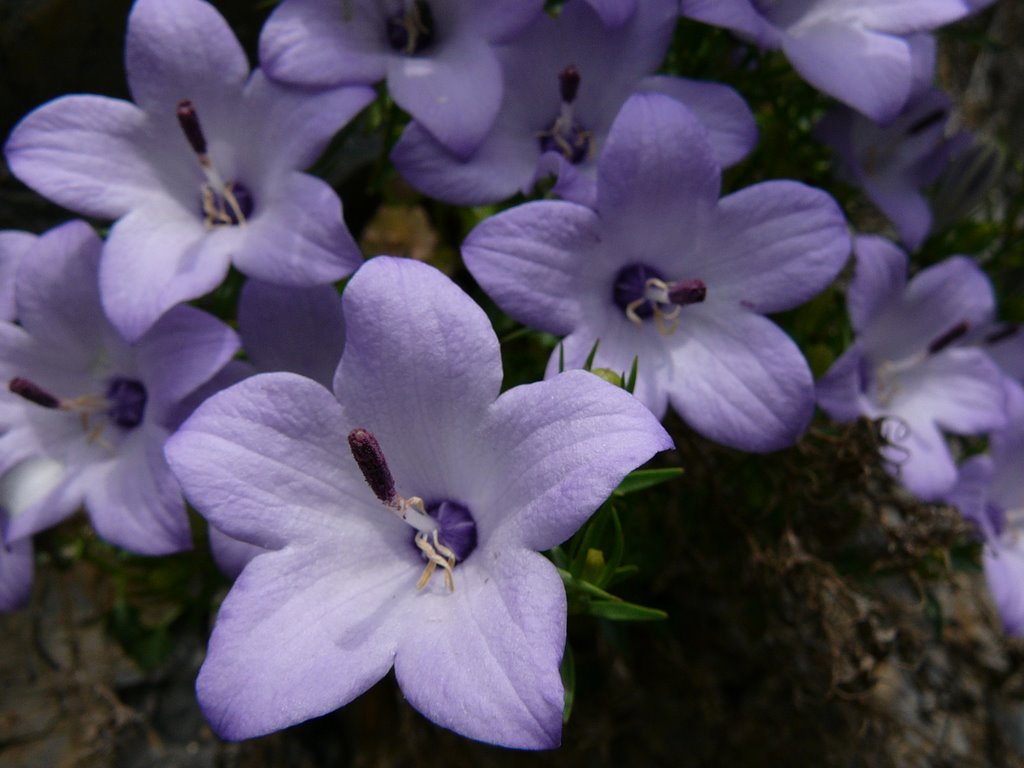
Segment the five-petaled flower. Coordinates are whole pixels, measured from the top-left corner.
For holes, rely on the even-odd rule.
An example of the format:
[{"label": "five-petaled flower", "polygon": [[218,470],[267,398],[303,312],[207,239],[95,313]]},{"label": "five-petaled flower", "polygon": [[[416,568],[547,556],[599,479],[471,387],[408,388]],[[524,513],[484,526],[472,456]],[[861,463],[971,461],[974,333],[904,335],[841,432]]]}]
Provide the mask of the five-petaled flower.
[{"label": "five-petaled flower", "polygon": [[849,236],[842,213],[828,194],[791,181],[764,182],[719,200],[720,173],[704,128],[679,102],[657,93],[631,96],[613,125],[598,164],[597,208],[561,201],[530,202],[485,220],[470,233],[461,249],[468,268],[487,293],[511,316],[534,328],[568,336],[549,361],[548,373],[582,366],[597,341],[596,366],[627,372],[638,358],[637,396],[660,418],[669,403],[696,430],[717,441],[751,451],[771,451],[794,442],[813,413],[813,379],[795,342],[762,314],[794,307],[821,291],[838,273],[849,254]]},{"label": "five-petaled flower", "polygon": [[517,387],[498,396],[502,376],[498,342],[483,311],[441,273],[421,263],[381,256],[366,263],[347,286],[343,299],[347,341],[331,392],[310,379],[286,373],[257,375],[215,396],[200,407],[167,444],[168,459],[195,507],[227,534],[267,549],[245,567],[221,608],[197,685],[200,704],[218,733],[231,740],[252,737],[328,712],[354,699],[393,668],[407,700],[432,720],[471,738],[522,748],[549,748],[559,743],[564,695],[558,669],[565,642],[566,596],[555,567],[537,552],[557,545],[578,529],[626,473],[672,443],[652,415],[624,391],[579,370],[544,382]]},{"label": "five-petaled flower", "polygon": [[983,350],[962,344],[971,329],[991,322],[995,301],[988,279],[968,257],[951,257],[907,280],[908,258],[898,247],[878,236],[859,236],[855,243],[856,267],[847,295],[849,314],[857,339],[818,383],[817,402],[836,420],[849,421],[862,416],[883,420],[883,433],[889,444],[882,450],[891,470],[908,489],[924,500],[936,500],[949,491],[956,479],[956,468],[941,430],[970,436],[1001,428],[1005,423],[1003,373]]},{"label": "five-petaled flower", "polygon": [[127,339],[136,340],[171,306],[207,293],[221,283],[231,263],[244,273],[270,282],[304,285],[332,282],[352,272],[362,258],[345,225],[338,196],[326,182],[298,171],[311,165],[333,134],[374,97],[371,88],[355,87],[317,93],[285,89],[251,68],[237,39],[216,9],[201,0],[137,0],[128,19],[126,70],[134,103],[95,95],[67,95],[37,108],[16,126],[5,148],[7,161],[16,176],[41,194],[77,212],[103,219],[117,219],[104,246],[100,270],[101,296],[109,318]]}]

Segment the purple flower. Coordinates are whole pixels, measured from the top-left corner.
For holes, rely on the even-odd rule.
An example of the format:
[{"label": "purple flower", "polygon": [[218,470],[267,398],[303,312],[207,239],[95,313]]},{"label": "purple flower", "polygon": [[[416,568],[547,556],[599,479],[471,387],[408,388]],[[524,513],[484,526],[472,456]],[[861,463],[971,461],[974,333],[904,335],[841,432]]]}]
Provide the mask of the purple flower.
[{"label": "purple flower", "polygon": [[0,537],[0,612],[8,612],[22,607],[30,595],[34,572],[33,548],[31,539],[26,539],[7,546]]},{"label": "purple flower", "polygon": [[[822,290],[837,274],[849,254],[849,238],[842,214],[829,195],[794,182],[780,181],[759,184],[719,200],[720,174],[704,129],[691,113],[669,97],[651,94],[632,96],[616,119],[598,164],[597,210],[569,202],[541,201],[513,208],[478,224],[463,244],[463,258],[476,280],[505,311],[528,326],[564,335],[564,364],[570,368],[581,367],[595,343],[600,341],[594,365],[629,372],[635,356],[639,362],[635,395],[659,417],[670,404],[695,429],[713,440],[752,451],[771,451],[795,441],[813,412],[813,380],[797,345],[762,314],[793,308]],[[548,364],[549,375],[557,371],[562,353],[556,350]]]},{"label": "purple flower", "polygon": [[239,345],[233,332],[219,320],[186,305],[173,309],[133,346],[126,345],[105,317],[98,297],[97,276],[101,242],[88,225],[76,220],[40,236],[23,258],[16,289],[18,325],[0,322],[0,460],[0,504],[4,539],[11,546],[73,514],[84,502],[97,533],[112,543],[142,554],[162,554],[190,547],[191,537],[180,490],[163,457],[163,443],[174,428],[179,404],[229,360]]},{"label": "purple flower", "polygon": [[0,321],[13,321],[16,317],[16,308],[14,290],[17,270],[23,253],[27,251],[36,240],[36,236],[30,233],[12,230],[0,231]]},{"label": "purple flower", "polygon": [[139,338],[167,308],[210,291],[222,281],[231,263],[246,274],[271,282],[304,285],[331,282],[349,274],[362,260],[344,223],[338,197],[325,182],[297,171],[311,164],[337,129],[374,97],[369,88],[350,88],[317,94],[285,89],[268,81],[258,69],[251,74],[245,54],[224,19],[210,5],[199,0],[137,0],[128,21],[126,68],[134,103],[91,95],[66,96],[39,107],[16,127],[6,146],[7,161],[15,175],[41,194],[73,210],[97,218],[118,219],[104,247],[100,276],[103,303],[113,323],[129,341]]},{"label": "purple flower", "polygon": [[682,12],[685,16],[730,29],[766,48],[782,49],[793,66],[809,83],[880,123],[890,120],[900,112],[911,95],[914,67],[911,42],[907,38],[914,33],[928,31],[962,18],[984,4],[967,0],[682,0]]},{"label": "purple flower", "polygon": [[730,165],[745,157],[756,141],[757,131],[753,116],[741,97],[727,86],[652,74],[662,62],[678,17],[674,0],[641,0],[627,22],[611,30],[584,0],[568,0],[557,19],[543,14],[515,42],[500,48],[507,86],[501,109],[493,128],[475,152],[463,158],[447,150],[417,121],[408,126],[393,151],[392,160],[402,175],[425,194],[455,204],[477,205],[494,203],[520,192],[528,193],[539,179],[554,173],[559,179],[554,191],[564,198],[592,206],[596,193],[595,168],[610,127],[626,99],[636,91],[662,92],[679,100],[697,114],[708,129],[720,163]]},{"label": "purple flower", "polygon": [[861,187],[869,199],[895,224],[904,245],[912,251],[920,246],[932,228],[932,212],[921,190],[939,177],[951,155],[968,139],[964,132],[948,138],[946,130],[952,104],[943,92],[930,86],[934,64],[934,39],[920,34],[911,39],[916,54],[923,59],[921,84],[895,119],[883,126],[847,108],[840,108],[827,115],[817,128],[817,137],[836,151],[846,177],[854,184]]},{"label": "purple flower", "polygon": [[1024,636],[1024,476],[1020,471],[1024,458],[1024,391],[1018,383],[1006,380],[1007,423],[1005,428],[992,433],[989,443],[990,454],[972,457],[960,467],[956,485],[947,499],[959,508],[962,514],[975,523],[984,541],[983,562],[986,579],[1007,633]]},{"label": "purple flower", "polygon": [[519,748],[549,748],[559,744],[563,695],[558,667],[565,643],[566,597],[556,569],[538,553],[570,537],[626,473],[672,443],[655,419],[623,391],[581,371],[499,393],[502,375],[498,342],[483,312],[440,272],[418,262],[379,256],[360,269],[345,290],[346,348],[334,382],[336,397],[314,381],[286,373],[258,375],[207,401],[169,442],[166,453],[189,498],[211,522],[233,536],[270,549],[249,562],[223,603],[197,683],[199,702],[216,731],[227,739],[241,739],[263,734],[335,709],[359,695],[393,668],[408,701],[432,721],[472,738]]},{"label": "purple flower", "polygon": [[390,95],[450,151],[463,158],[473,152],[491,127],[501,102],[503,84],[501,71],[493,45],[513,37],[543,10],[543,0],[286,0],[270,16],[260,38],[260,56],[268,75],[277,80],[308,87],[330,87],[342,84],[371,84],[386,78]]},{"label": "purple flower", "polygon": [[924,270],[907,282],[907,256],[898,248],[880,237],[862,236],[855,240],[856,268],[847,296],[849,315],[858,338],[818,383],[818,404],[838,421],[849,421],[863,415],[873,419],[883,418],[883,433],[891,445],[882,450],[891,470],[908,489],[924,500],[940,499],[956,481],[956,469],[941,431],[970,435],[1001,428],[1005,422],[1002,372],[982,350],[962,346],[960,342],[972,328],[989,323],[995,307],[992,288],[984,274],[967,257],[953,257]]}]

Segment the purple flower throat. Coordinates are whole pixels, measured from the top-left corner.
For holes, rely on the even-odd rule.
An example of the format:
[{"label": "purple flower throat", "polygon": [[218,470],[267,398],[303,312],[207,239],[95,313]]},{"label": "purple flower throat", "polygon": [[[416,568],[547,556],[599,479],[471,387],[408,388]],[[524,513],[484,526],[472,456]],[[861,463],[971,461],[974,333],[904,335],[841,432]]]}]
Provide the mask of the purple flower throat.
[{"label": "purple flower throat", "polygon": [[687,279],[669,283],[658,270],[643,263],[635,263],[622,268],[618,273],[613,283],[612,297],[614,302],[636,326],[642,327],[645,321],[653,317],[661,335],[669,335],[677,328],[681,311],[684,306],[704,302],[707,290],[705,283],[699,279]]},{"label": "purple flower throat", "polygon": [[424,52],[434,43],[435,33],[435,22],[429,3],[424,0],[403,0],[401,10],[387,14],[385,32],[388,46],[397,53],[416,55]]},{"label": "purple flower throat", "polygon": [[420,497],[403,498],[397,492],[394,480],[377,439],[367,429],[357,428],[349,433],[348,442],[356,463],[373,493],[386,507],[416,531],[412,541],[426,563],[423,573],[417,583],[417,589],[424,588],[438,567],[443,571],[445,583],[449,591],[454,591],[453,568],[471,554],[477,545],[476,525],[471,513],[465,505],[455,501],[443,500],[426,505]]},{"label": "purple flower throat", "polygon": [[550,127],[538,133],[541,151],[546,152],[552,151],[562,154],[570,163],[577,165],[587,160],[592,156],[594,149],[593,135],[576,119],[574,103],[580,86],[581,78],[579,71],[574,65],[568,65],[558,76],[561,102],[559,114]]},{"label": "purple flower throat", "polygon": [[105,425],[103,421],[96,423],[92,421],[94,417],[101,416],[121,429],[131,430],[143,422],[148,393],[143,384],[135,379],[117,376],[109,379],[104,395],[88,394],[73,398],[59,398],[27,378],[16,377],[11,379],[8,386],[9,391],[43,408],[66,411],[78,414],[91,442],[99,438]]},{"label": "purple flower throat", "polygon": [[198,115],[191,101],[183,100],[177,104],[176,114],[181,129],[194,152],[204,178],[200,187],[199,210],[208,229],[218,226],[245,226],[254,209],[254,199],[249,189],[237,180],[225,182],[213,164],[207,152],[207,142],[199,121]]}]

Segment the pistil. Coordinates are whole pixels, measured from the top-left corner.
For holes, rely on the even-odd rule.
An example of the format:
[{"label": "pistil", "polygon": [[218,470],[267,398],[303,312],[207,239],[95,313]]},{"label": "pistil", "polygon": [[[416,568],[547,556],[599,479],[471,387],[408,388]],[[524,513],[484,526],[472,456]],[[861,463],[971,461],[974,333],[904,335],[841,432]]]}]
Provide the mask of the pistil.
[{"label": "pistil", "polygon": [[700,279],[687,279],[671,282],[665,280],[657,270],[642,264],[633,264],[620,271],[613,286],[613,299],[631,322],[641,328],[646,319],[653,317],[659,333],[670,336],[677,328],[682,307],[705,301],[707,291],[706,284]]},{"label": "pistil", "polygon": [[207,143],[199,121],[198,115],[191,101],[184,100],[178,103],[176,113],[179,124],[195,155],[206,180],[200,188],[202,210],[207,227],[222,225],[233,225],[246,226],[246,215],[252,212],[252,196],[243,185],[224,181],[213,164],[207,152]]},{"label": "pistil", "polygon": [[578,164],[590,158],[593,148],[593,136],[576,120],[574,104],[580,87],[581,77],[577,68],[573,65],[568,65],[559,75],[559,91],[561,100],[559,114],[551,128],[538,133],[542,151],[558,151],[571,163]]},{"label": "pistil", "polygon": [[103,416],[120,428],[127,430],[135,428],[142,422],[147,398],[145,387],[136,380],[123,377],[115,377],[110,380],[104,394],[88,394],[72,398],[58,397],[31,380],[23,377],[14,377],[9,381],[8,388],[10,392],[34,404],[44,408],[78,414],[81,420],[83,430],[87,432],[89,442],[100,440],[106,421],[93,424],[93,418]]}]

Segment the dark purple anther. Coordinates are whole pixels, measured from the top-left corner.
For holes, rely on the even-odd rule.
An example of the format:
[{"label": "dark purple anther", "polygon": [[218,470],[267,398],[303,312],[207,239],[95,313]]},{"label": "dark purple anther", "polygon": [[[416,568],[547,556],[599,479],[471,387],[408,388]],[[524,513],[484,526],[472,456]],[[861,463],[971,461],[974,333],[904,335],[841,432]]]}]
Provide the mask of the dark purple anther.
[{"label": "dark purple anther", "polygon": [[353,456],[367,483],[377,498],[388,506],[396,506],[398,499],[395,484],[379,444],[375,437],[367,430],[360,427],[349,432],[348,440]]},{"label": "dark purple anther", "polygon": [[570,104],[575,101],[578,91],[580,83],[580,74],[577,68],[573,65],[569,65],[559,74],[560,90],[561,99],[565,103]]},{"label": "dark purple anther", "polygon": [[984,338],[984,343],[989,344],[995,344],[1014,336],[1018,333],[1020,326],[1016,324],[1011,323],[1006,325],[991,333]]},{"label": "dark purple anther", "polygon": [[706,297],[706,285],[701,279],[690,279],[677,282],[670,286],[668,292],[668,296],[671,303],[681,306],[703,302]]},{"label": "dark purple anther", "polygon": [[930,343],[927,349],[928,354],[935,354],[948,346],[967,333],[970,324],[966,321],[961,321]]},{"label": "dark purple anther", "polygon": [[207,144],[201,128],[197,114],[191,101],[183,100],[177,104],[177,118],[180,126],[187,140],[197,155],[205,155],[207,151]]},{"label": "dark purple anther", "polygon": [[438,522],[438,538],[441,544],[454,552],[457,561],[462,562],[470,555],[477,545],[477,531],[474,519],[468,509],[460,503],[451,501],[442,501],[428,506],[426,512]]},{"label": "dark purple anther", "polygon": [[143,420],[147,399],[147,393],[143,384],[137,380],[121,377],[116,377],[110,380],[106,393],[106,398],[109,404],[107,415],[114,424],[124,429],[132,429],[138,426]]},{"label": "dark purple anther", "polygon": [[[644,264],[632,264],[620,270],[613,284],[613,301],[624,312],[634,302],[645,297],[647,280],[652,279],[663,280],[662,274],[654,268]],[[650,319],[653,315],[653,307],[648,300],[634,308],[635,314],[642,319]]]},{"label": "dark purple anther", "polygon": [[19,377],[15,377],[10,380],[9,385],[9,391],[33,403],[45,408],[55,409],[60,407],[60,400],[31,381],[27,379]]}]

